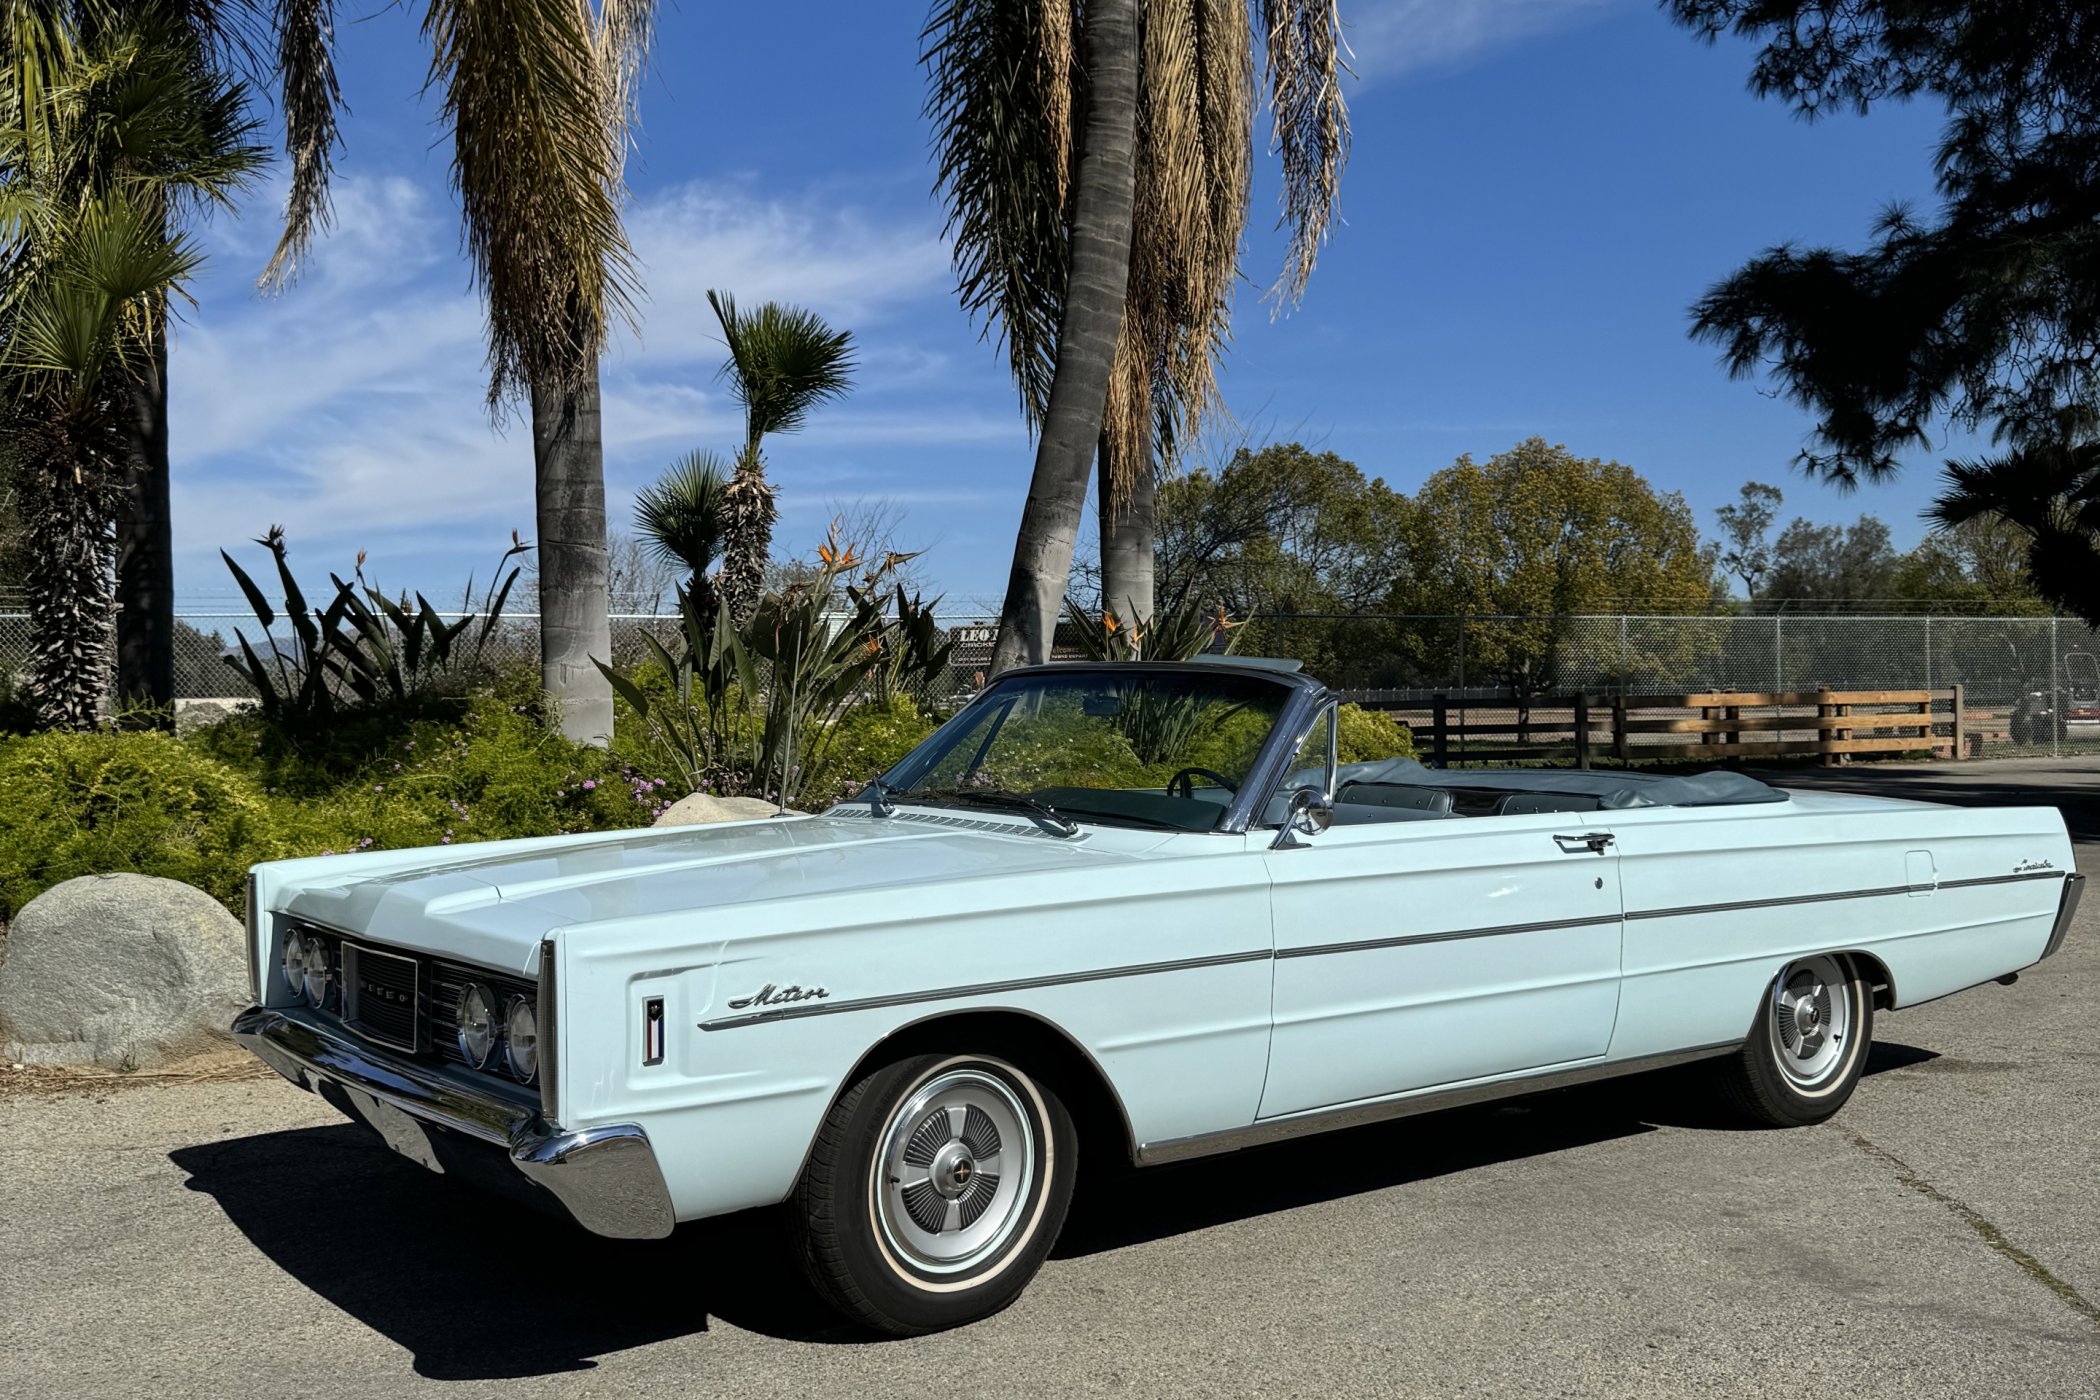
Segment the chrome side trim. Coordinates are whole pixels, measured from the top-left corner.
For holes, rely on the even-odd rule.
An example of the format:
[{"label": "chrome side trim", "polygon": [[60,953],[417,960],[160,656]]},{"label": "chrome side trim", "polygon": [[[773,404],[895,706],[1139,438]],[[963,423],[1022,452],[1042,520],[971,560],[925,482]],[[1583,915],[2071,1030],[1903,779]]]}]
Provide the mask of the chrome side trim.
[{"label": "chrome side trim", "polygon": [[1299,1137],[1530,1094],[1691,1063],[1732,1053],[1743,1043],[1739,1040],[1617,1061],[1596,1062],[1488,1081],[1304,1111],[1287,1116],[1261,1119],[1246,1127],[1144,1144],[1137,1150],[1138,1165],[1152,1166],[1249,1148]]},{"label": "chrome side trim", "polygon": [[[1906,885],[1785,896],[1648,910],[1628,910],[1624,917],[1629,920],[1677,917],[1909,894],[1913,887]],[[2044,871],[1940,881],[1935,888],[1943,890],[2065,878],[2059,871]]]},{"label": "chrome side trim", "polygon": [[769,1022],[936,1001],[982,997],[1054,986],[1199,969],[1270,959],[1273,951],[1265,948],[1243,952],[925,990],[836,1001],[807,1002],[698,1022],[701,1031],[716,1031]]},{"label": "chrome side trim", "polygon": [[1377,939],[1277,949],[1275,956],[1279,959],[1310,957],[1476,938],[1599,926],[1621,922],[1617,914],[1419,934],[1401,935]]},{"label": "chrome side trim", "polygon": [[[425,1124],[454,1132],[502,1152],[522,1175],[546,1189],[577,1224],[613,1238],[659,1238],[669,1234],[676,1222],[669,1194],[645,1131],[637,1124],[614,1124],[567,1133],[544,1121],[527,1103],[475,1091],[435,1068],[371,1052],[360,1044],[297,1014],[256,1006],[237,1017],[231,1030],[239,1041],[291,1083],[316,1091],[329,1084],[348,1090],[353,1105],[367,1100]],[[358,1110],[396,1150],[422,1161],[422,1157],[361,1105]]]},{"label": "chrome side trim", "polygon": [[2048,940],[2038,961],[2050,957],[2061,949],[2080,904],[2085,878],[2082,874],[2071,873],[2065,876],[2065,887],[2060,898],[2059,910]]}]

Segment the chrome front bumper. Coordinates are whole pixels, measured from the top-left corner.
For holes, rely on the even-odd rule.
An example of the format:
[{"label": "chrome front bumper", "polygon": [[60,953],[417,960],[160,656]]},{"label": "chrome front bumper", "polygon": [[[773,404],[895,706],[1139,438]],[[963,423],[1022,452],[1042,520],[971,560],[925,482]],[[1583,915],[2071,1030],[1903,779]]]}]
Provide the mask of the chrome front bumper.
[{"label": "chrome front bumper", "polygon": [[676,1221],[664,1181],[645,1131],[628,1123],[566,1132],[544,1122],[534,1110],[492,1094],[479,1093],[456,1077],[373,1049],[299,1013],[254,1007],[237,1017],[231,1030],[239,1041],[290,1082],[318,1093],[370,1126],[396,1151],[442,1174],[452,1164],[500,1155],[529,1183],[542,1189],[567,1215],[592,1233],[614,1238],[660,1238],[670,1233]]}]

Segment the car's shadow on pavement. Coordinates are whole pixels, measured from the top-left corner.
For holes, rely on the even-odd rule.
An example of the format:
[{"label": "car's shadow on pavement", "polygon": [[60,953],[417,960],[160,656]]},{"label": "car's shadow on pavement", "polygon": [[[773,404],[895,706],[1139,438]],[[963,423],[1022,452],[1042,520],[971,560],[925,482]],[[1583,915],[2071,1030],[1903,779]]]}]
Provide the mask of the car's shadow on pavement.
[{"label": "car's shadow on pavement", "polygon": [[[662,1242],[611,1241],[438,1176],[397,1156],[363,1128],[346,1124],[242,1138],[177,1150],[170,1158],[261,1252],[313,1292],[411,1353],[417,1374],[436,1379],[505,1379],[590,1369],[600,1355],[706,1331],[712,1318],[775,1338],[824,1344],[875,1340],[832,1315],[802,1284],[773,1213],[760,1211],[686,1225]],[[1735,1127],[1696,1076],[1679,1070],[1295,1140],[1153,1170],[1088,1174],[1054,1256],[1083,1257],[1253,1217],[1654,1131],[1660,1124],[1697,1129]],[[1934,1059],[1932,1052],[1883,1043],[1874,1047],[1869,1074]]]},{"label": "car's shadow on pavement", "polygon": [[802,1286],[769,1215],[753,1213],[683,1226],[668,1240],[635,1242],[602,1239],[539,1212],[450,1181],[397,1156],[362,1127],[346,1124],[247,1137],[178,1150],[170,1158],[263,1254],[323,1299],[412,1353],[416,1373],[436,1379],[503,1379],[589,1369],[600,1355],[706,1330],[712,1317],[778,1337],[815,1340],[846,1331]]}]

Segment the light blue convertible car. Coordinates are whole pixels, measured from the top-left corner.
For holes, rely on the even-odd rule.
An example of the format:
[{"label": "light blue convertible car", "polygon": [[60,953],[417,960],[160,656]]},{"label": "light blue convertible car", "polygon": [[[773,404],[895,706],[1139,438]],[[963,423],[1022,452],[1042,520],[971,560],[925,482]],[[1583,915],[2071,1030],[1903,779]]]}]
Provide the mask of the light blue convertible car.
[{"label": "light blue convertible car", "polygon": [[1338,764],[1336,697],[1286,663],[1218,661],[1043,666],[1006,673],[864,795],[823,815],[300,860],[256,867],[250,901],[257,1004],[235,1026],[257,1055],[436,1170],[515,1186],[602,1235],[654,1238],[684,1220],[778,1204],[818,1292],[875,1329],[917,1333],[982,1317],[1017,1296],[1057,1238],[1081,1161],[1148,1165],[1473,1101],[1705,1058],[1739,1109],[1768,1125],[1810,1124],[1836,1112],[1858,1081],[1875,1015],[2010,975],[2057,950],[2081,888],[2060,814],[2051,809],[1972,809],[1778,790],[1738,774],[1431,770],[1405,759]]}]

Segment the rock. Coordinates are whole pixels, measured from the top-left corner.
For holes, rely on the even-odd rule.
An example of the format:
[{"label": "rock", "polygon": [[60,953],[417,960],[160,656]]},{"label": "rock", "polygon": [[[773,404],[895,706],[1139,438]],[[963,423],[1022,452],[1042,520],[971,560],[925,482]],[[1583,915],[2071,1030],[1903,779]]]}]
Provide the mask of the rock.
[{"label": "rock", "polygon": [[704,793],[695,793],[682,798],[656,818],[654,826],[693,825],[771,817],[779,809],[776,803],[750,797],[721,797]]},{"label": "rock", "polygon": [[150,1068],[212,1048],[226,1039],[230,1022],[250,999],[244,926],[211,896],[177,881],[129,873],[77,877],[46,891],[21,908],[9,929],[7,959],[0,967],[0,1038],[10,1059],[47,1064],[88,1064],[119,1070]]},{"label": "rock", "polygon": [[223,722],[235,714],[255,708],[255,701],[246,699],[179,699],[175,702],[174,725],[177,737],[188,737],[203,729]]}]

